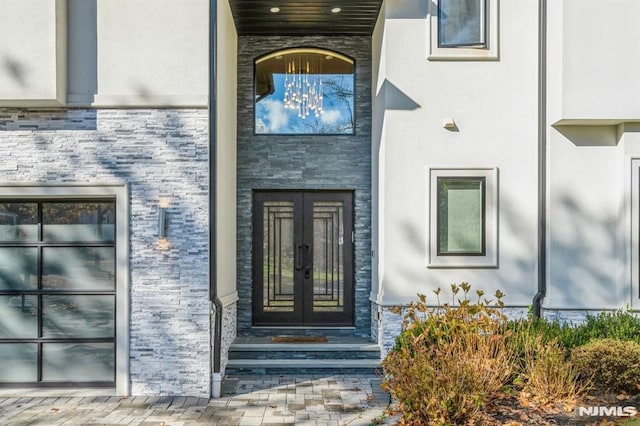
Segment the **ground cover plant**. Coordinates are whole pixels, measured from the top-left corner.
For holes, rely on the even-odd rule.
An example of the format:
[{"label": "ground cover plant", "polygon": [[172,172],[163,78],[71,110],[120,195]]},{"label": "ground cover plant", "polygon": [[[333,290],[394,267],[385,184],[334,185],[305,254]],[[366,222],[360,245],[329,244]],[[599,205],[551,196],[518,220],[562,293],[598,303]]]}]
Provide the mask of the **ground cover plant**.
[{"label": "ground cover plant", "polygon": [[479,290],[472,293],[470,284],[451,285],[452,303],[441,303],[439,288],[430,301],[424,294],[404,308],[397,308],[393,311],[403,316],[403,328],[393,348],[383,361],[384,375],[383,388],[391,393],[394,403],[390,415],[396,415],[400,424],[413,425],[502,424],[598,424],[620,419],[607,410],[599,417],[580,417],[578,407],[611,407],[640,402],[640,320],[632,312],[622,311],[591,316],[582,324],[577,326],[531,317],[509,322],[503,312],[503,295],[499,290],[489,299]]}]

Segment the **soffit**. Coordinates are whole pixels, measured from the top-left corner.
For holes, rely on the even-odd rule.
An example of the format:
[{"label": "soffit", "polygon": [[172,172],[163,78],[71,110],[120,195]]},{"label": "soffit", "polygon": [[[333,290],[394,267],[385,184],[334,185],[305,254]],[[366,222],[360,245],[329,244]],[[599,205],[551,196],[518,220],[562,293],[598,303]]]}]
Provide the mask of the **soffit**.
[{"label": "soffit", "polygon": [[[382,0],[324,0],[316,1],[294,0],[229,0],[237,30],[238,35],[371,35],[377,19]],[[281,10],[277,13],[273,13],[269,10],[275,6]],[[341,8],[340,13],[332,13],[333,8]]]}]

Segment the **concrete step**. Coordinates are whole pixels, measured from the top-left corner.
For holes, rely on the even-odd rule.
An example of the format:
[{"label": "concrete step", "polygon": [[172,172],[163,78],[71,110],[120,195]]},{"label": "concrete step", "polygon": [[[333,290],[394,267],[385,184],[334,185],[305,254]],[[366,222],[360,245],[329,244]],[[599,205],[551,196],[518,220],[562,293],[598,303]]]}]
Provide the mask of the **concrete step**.
[{"label": "concrete step", "polygon": [[378,346],[374,344],[365,344],[361,343],[351,344],[339,344],[279,343],[264,344],[252,343],[246,343],[244,344],[233,344],[230,349],[229,354],[229,359],[375,359],[380,360],[380,350]]},{"label": "concrete step", "polygon": [[227,364],[226,370],[226,374],[288,374],[292,373],[309,374],[320,373],[343,374],[372,374],[381,369],[379,359],[272,359],[230,359]]},{"label": "concrete step", "polygon": [[330,337],[327,342],[321,343],[273,343],[269,337],[239,337],[230,347],[227,368],[227,374],[239,373],[262,374],[303,374],[316,373],[349,374],[357,373],[371,374],[380,369],[380,349],[378,345],[362,338]]},{"label": "concrete step", "polygon": [[349,351],[356,351],[379,352],[379,345],[372,343],[233,343],[230,350],[245,351],[263,351],[267,350],[272,351],[338,351],[344,352]]}]

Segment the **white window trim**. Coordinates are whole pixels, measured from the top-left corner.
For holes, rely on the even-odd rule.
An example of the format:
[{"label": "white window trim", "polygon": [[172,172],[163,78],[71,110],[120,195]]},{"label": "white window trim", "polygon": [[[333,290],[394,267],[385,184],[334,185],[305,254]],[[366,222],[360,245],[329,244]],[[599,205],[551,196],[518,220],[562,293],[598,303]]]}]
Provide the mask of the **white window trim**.
[{"label": "white window trim", "polygon": [[[447,168],[429,167],[427,175],[427,185],[428,190],[427,199],[429,204],[428,209],[429,215],[427,228],[430,232],[427,237],[428,245],[428,250],[427,268],[498,268],[498,167],[482,168],[471,167],[455,168]],[[450,255],[438,256],[437,246],[438,242],[437,233],[437,185],[438,177],[484,177],[486,186],[485,201],[485,256]]]},{"label": "white window trim", "polygon": [[116,280],[116,366],[115,389],[116,394],[124,396],[130,395],[129,337],[129,302],[129,214],[128,187],[125,183],[105,184],[83,184],[79,185],[0,183],[0,198],[25,199],[32,200],[42,198],[95,198],[114,197],[116,204],[116,263],[117,267]]},{"label": "white window trim", "polygon": [[443,48],[438,46],[438,0],[431,0],[428,18],[429,20],[430,49],[428,59],[435,61],[462,61],[466,60],[475,61],[493,61],[499,59],[499,0],[487,0],[486,27],[486,47],[451,47]]}]

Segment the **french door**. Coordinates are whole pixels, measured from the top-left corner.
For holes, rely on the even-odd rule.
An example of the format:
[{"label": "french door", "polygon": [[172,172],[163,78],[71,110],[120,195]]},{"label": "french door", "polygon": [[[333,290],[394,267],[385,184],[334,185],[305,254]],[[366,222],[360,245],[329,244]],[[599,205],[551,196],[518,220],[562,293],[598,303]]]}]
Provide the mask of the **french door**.
[{"label": "french door", "polygon": [[271,192],[255,191],[253,203],[253,324],[257,326],[352,326],[354,322],[353,287],[353,192],[301,192],[285,191]]}]

